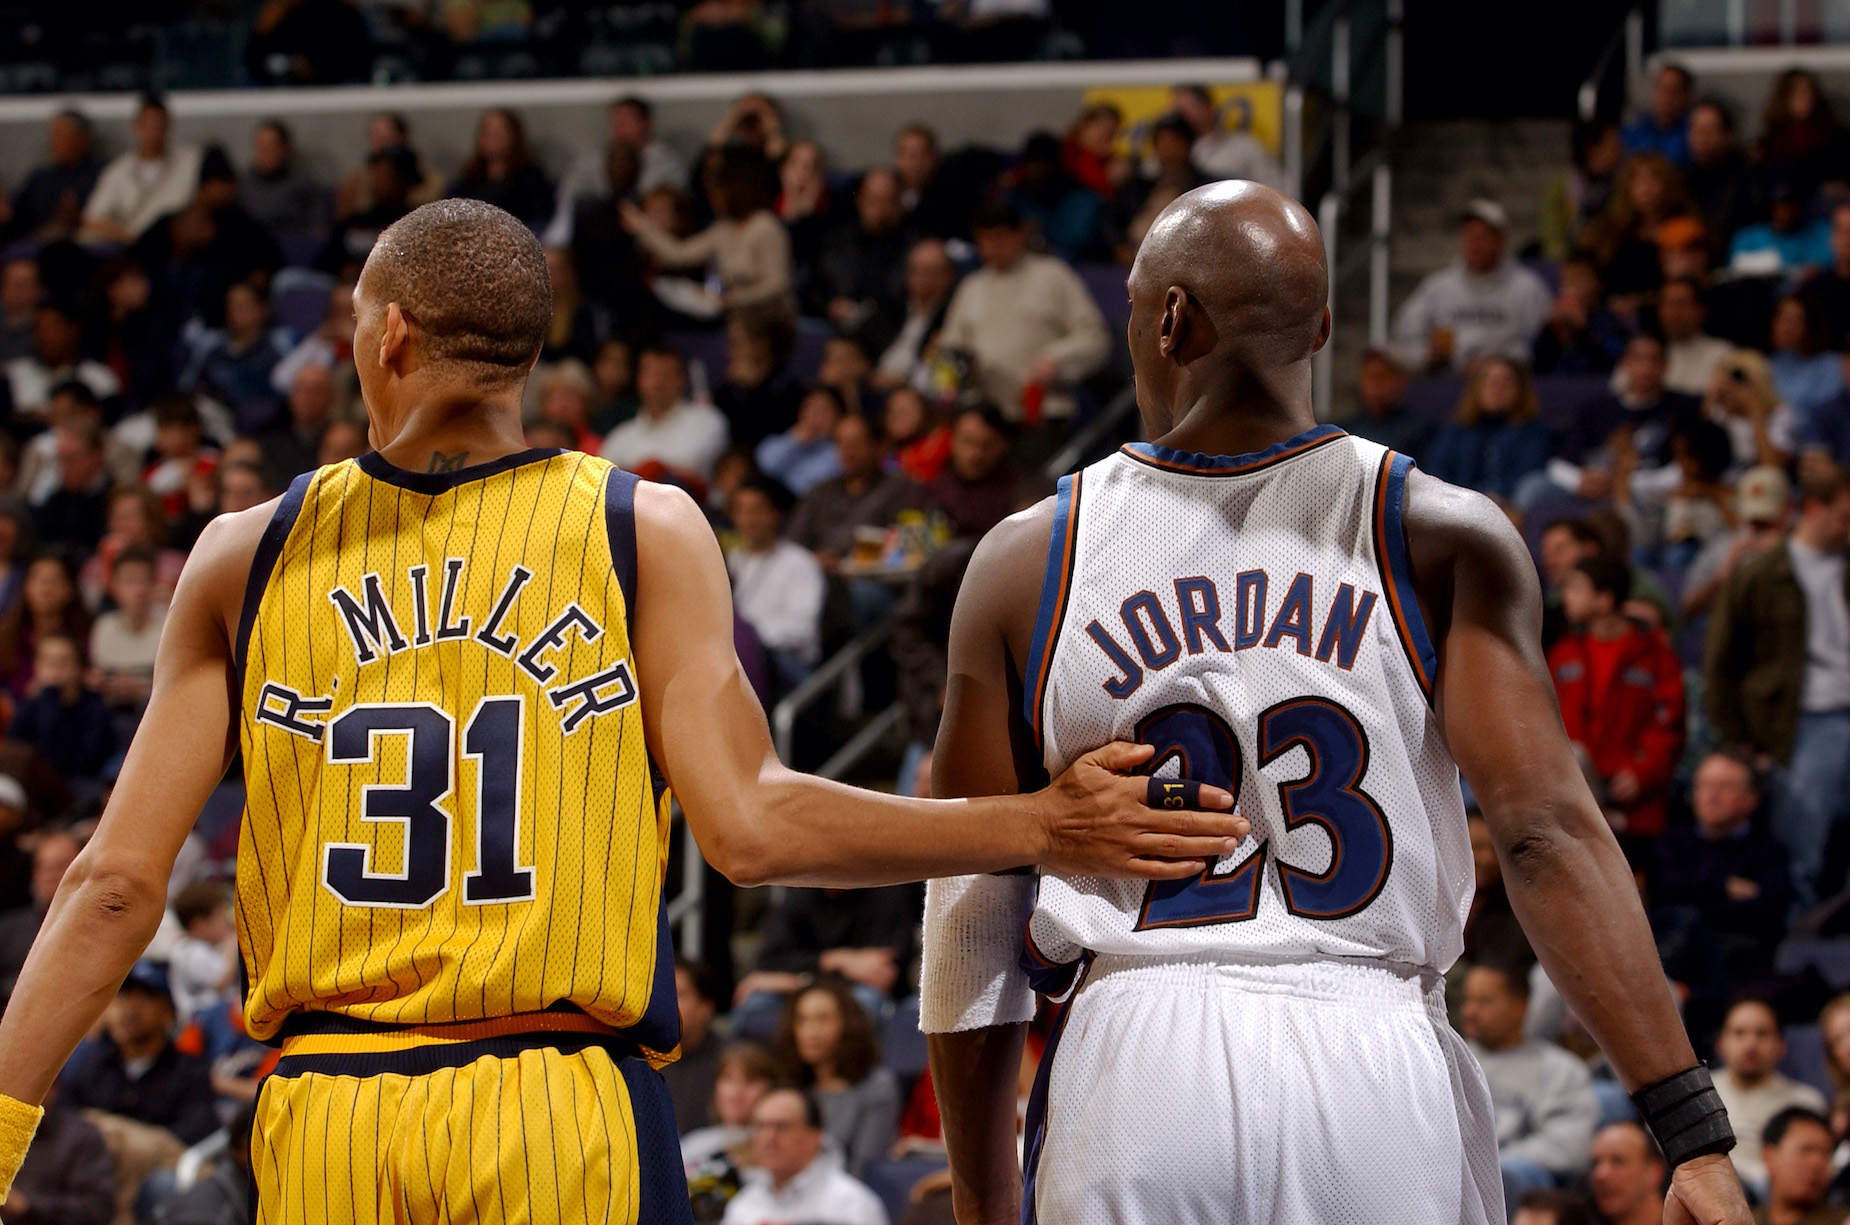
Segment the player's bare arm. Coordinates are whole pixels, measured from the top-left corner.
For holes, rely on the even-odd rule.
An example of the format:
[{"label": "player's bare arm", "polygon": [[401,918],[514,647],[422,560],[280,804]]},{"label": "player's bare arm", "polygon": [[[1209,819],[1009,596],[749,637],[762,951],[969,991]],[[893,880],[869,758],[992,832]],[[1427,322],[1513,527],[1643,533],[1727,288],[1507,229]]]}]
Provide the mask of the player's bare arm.
[{"label": "player's bare arm", "polygon": [[[1480,804],[1497,846],[1512,906],[1550,979],[1608,1056],[1629,1091],[1687,1071],[1697,1062],[1669,992],[1629,867],[1582,776],[1560,722],[1540,647],[1541,595],[1529,553],[1507,519],[1488,499],[1416,473],[1408,491],[1407,536],[1423,611],[1442,644],[1435,698],[1449,748]],[[1666,1222],[1735,1223],[1749,1220],[1742,1192],[1726,1155],[1713,1154],[1686,1161],[1674,1172]]]},{"label": "player's bare arm", "polygon": [[[638,571],[634,647],[650,750],[678,797],[705,856],[739,884],[783,883],[845,887],[871,886],[965,873],[998,871],[1036,863],[1061,871],[1160,878],[1190,874],[1188,859],[1220,854],[1237,844],[1242,823],[1228,812],[1159,812],[1145,807],[1146,785],[1118,775],[1148,757],[1144,748],[1111,745],[1083,759],[1055,783],[1031,796],[950,804],[870,793],[790,771],[777,759],[763,714],[733,653],[730,589],[720,551],[693,500],[671,487],[644,484],[636,493]],[[1231,809],[1232,796],[1204,788],[1203,808]]]},{"label": "player's bare arm", "polygon": [[276,506],[274,502],[213,520],[202,535],[180,577],[160,641],[151,699],[95,835],[65,874],[0,1024],[0,1094],[29,1104],[41,1101],[64,1062],[98,1019],[158,927],[175,858],[205,802],[226,771],[236,744],[236,679],[231,644],[253,553]]},{"label": "player's bare arm", "polygon": [[[1045,776],[1020,719],[1019,661],[1025,659],[1053,522],[1052,499],[1003,522],[984,539],[974,555],[954,613],[949,646],[946,704],[933,757],[933,795],[941,797],[1008,795],[1037,784]],[[954,1211],[962,1225],[1019,1220],[1023,1178],[1017,1156],[1017,1077],[1027,1028],[1025,1022],[928,1035],[931,1069],[951,1165]]]}]

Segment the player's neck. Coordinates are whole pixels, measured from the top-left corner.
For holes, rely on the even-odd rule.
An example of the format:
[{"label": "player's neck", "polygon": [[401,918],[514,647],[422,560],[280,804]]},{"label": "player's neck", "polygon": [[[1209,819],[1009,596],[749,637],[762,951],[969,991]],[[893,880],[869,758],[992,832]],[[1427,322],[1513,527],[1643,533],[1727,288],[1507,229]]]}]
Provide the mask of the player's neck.
[{"label": "player's neck", "polygon": [[1176,398],[1172,427],[1154,442],[1173,450],[1215,455],[1238,455],[1256,453],[1317,426],[1310,398],[1309,363],[1261,373],[1242,370],[1196,387],[1183,386]]},{"label": "player's neck", "polygon": [[395,467],[412,472],[444,472],[487,463],[527,449],[520,425],[520,387],[498,390],[453,386],[429,389],[407,399],[413,402],[399,414],[374,413],[373,430],[381,457]]}]

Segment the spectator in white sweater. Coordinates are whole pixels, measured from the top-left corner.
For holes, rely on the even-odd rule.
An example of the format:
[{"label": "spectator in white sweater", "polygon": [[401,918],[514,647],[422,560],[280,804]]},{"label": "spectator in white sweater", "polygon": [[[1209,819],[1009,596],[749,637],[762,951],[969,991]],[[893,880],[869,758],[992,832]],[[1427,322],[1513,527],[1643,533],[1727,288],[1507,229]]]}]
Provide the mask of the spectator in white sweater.
[{"label": "spectator in white sweater", "polygon": [[[1070,419],[1076,408],[1071,388],[1104,365],[1110,342],[1103,318],[1078,275],[1058,259],[1028,251],[1029,229],[1017,211],[1005,202],[993,202],[980,209],[974,221],[974,238],[984,266],[961,282],[951,300],[938,342],[941,348],[960,350],[973,359],[975,381],[982,394],[1010,420],[1035,424],[1036,415],[1050,422]],[[1025,409],[1023,389],[1038,388]]]},{"label": "spectator in white sweater", "polygon": [[826,577],[810,551],[780,536],[783,523],[793,501],[788,491],[769,478],[749,478],[734,491],[727,507],[740,541],[728,558],[736,611],[755,631],[772,660],[782,685],[794,686],[807,676],[820,656],[820,621],[826,594]]},{"label": "spectator in white sweater", "polygon": [[1823,1113],[1828,1108],[1818,1089],[1789,1078],[1776,1070],[1787,1049],[1780,1020],[1771,1005],[1760,999],[1747,998],[1736,1001],[1726,1014],[1715,1052],[1722,1066],[1712,1077],[1740,1142],[1730,1155],[1743,1182],[1761,1194],[1766,1191],[1767,1173],[1762,1146],[1756,1142],[1774,1116],[1793,1106]]},{"label": "spectator in white sweater", "polygon": [[1485,1074],[1491,1093],[1506,1200],[1515,1204],[1526,1190],[1544,1189],[1587,1168],[1599,1110],[1586,1065],[1561,1047],[1525,1037],[1524,1024],[1528,1008],[1529,982],[1527,973],[1492,964],[1479,964],[1467,972],[1461,1028]]},{"label": "spectator in white sweater", "polygon": [[1409,368],[1435,373],[1463,371],[1473,358],[1492,353],[1526,361],[1535,339],[1551,317],[1552,297],[1539,275],[1506,257],[1507,214],[1494,200],[1475,199],[1467,207],[1462,225],[1460,259],[1424,278],[1394,316],[1392,338],[1397,357]]},{"label": "spectator in white sweater", "polygon": [[648,479],[670,478],[703,484],[712,479],[714,466],[729,443],[729,428],[725,416],[712,406],[683,400],[686,383],[685,357],[676,349],[660,345],[644,348],[637,358],[635,387],[641,406],[636,416],[620,424],[606,436],[601,452],[602,457]]},{"label": "spectator in white sweater", "polygon": [[760,1098],[752,1113],[752,1148],[758,1169],[749,1174],[745,1185],[727,1205],[722,1225],[782,1225],[787,1222],[808,1225],[888,1225],[886,1212],[873,1192],[843,1171],[835,1154],[823,1152],[824,1135],[819,1107],[811,1094],[796,1088],[775,1088]]},{"label": "spectator in white sweater", "polygon": [[195,145],[169,145],[170,118],[165,103],[157,94],[144,95],[134,119],[134,148],[111,161],[102,172],[85,206],[79,237],[85,242],[124,245],[134,242],[158,219],[187,206],[197,191],[202,151]]}]

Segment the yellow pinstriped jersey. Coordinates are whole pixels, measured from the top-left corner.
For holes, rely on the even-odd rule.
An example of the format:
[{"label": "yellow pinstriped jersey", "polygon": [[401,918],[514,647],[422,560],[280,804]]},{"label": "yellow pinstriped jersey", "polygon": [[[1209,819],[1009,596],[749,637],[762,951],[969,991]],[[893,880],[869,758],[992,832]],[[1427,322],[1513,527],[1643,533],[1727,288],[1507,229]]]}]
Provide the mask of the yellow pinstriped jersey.
[{"label": "yellow pinstriped jersey", "polygon": [[372,455],[300,477],[283,500],[258,549],[238,632],[246,801],[237,872],[238,931],[248,985],[246,1017],[251,1034],[267,1040],[336,1014],[346,1022],[416,1027],[576,1008],[663,1057],[678,1039],[661,891],[668,841],[668,800],[646,750],[627,618],[635,584],[633,478],[596,457],[536,450],[451,474],[409,474]]}]

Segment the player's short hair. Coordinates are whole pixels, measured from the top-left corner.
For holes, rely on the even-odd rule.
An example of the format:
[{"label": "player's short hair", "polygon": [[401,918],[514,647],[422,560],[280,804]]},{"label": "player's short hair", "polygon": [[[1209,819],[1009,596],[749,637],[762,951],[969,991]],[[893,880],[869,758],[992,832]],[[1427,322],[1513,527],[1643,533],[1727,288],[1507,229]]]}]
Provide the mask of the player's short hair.
[{"label": "player's short hair", "polygon": [[419,331],[421,345],[434,362],[459,364],[488,382],[524,378],[540,350],[551,322],[552,296],[543,248],[531,230],[511,214],[490,204],[470,199],[446,199],[421,206],[387,228],[378,239],[366,265],[379,303],[395,302]]},{"label": "player's short hair", "polygon": [[1611,595],[1615,608],[1630,598],[1633,582],[1631,568],[1625,561],[1600,555],[1580,559],[1574,569],[1588,579],[1596,593]]},{"label": "player's short hair", "polygon": [[1830,1133],[1830,1121],[1820,1112],[1801,1106],[1793,1106],[1779,1111],[1766,1124],[1761,1137],[1764,1146],[1774,1146],[1779,1145],[1794,1126],[1803,1123],[1813,1124]]},{"label": "player's short hair", "polygon": [[174,900],[173,907],[176,917],[183,928],[190,926],[195,921],[209,917],[229,905],[230,900],[224,885],[214,882],[197,882],[181,890]]}]

